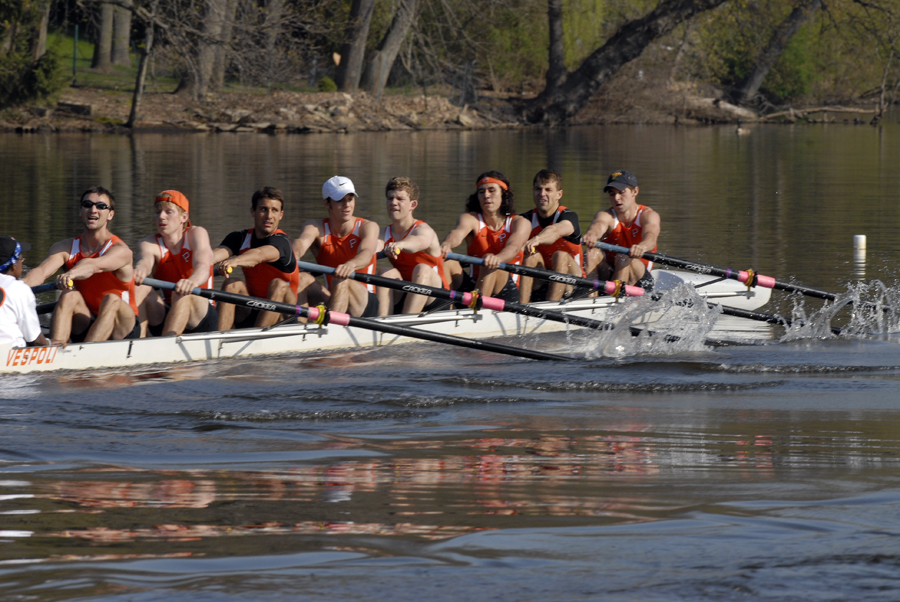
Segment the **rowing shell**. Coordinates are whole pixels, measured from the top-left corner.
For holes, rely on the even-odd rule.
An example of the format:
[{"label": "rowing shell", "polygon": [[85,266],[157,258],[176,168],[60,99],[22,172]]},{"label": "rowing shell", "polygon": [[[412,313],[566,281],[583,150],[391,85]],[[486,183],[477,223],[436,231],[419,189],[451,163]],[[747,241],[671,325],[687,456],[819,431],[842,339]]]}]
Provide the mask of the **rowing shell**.
[{"label": "rowing shell", "polygon": [[[391,345],[415,341],[414,339],[338,325],[290,324],[267,329],[254,328],[230,331],[119,341],[73,344],[67,346],[12,348],[8,345],[0,345],[0,374],[129,367],[145,364],[188,362],[275,354],[315,352]],[[421,315],[400,315],[377,319],[386,323],[413,327],[468,338],[479,339],[503,336],[520,336],[564,330],[570,325],[511,313],[487,310],[453,309]],[[708,275],[666,270],[655,270],[656,291],[665,291],[687,282],[699,287],[697,291],[710,302],[743,309],[756,309],[768,302],[771,290],[762,288],[749,289],[731,280],[718,280]],[[601,320],[613,304],[623,302],[610,297],[584,298],[567,304],[549,302],[533,304],[538,307]],[[650,314],[636,326],[650,326],[655,318]]]}]

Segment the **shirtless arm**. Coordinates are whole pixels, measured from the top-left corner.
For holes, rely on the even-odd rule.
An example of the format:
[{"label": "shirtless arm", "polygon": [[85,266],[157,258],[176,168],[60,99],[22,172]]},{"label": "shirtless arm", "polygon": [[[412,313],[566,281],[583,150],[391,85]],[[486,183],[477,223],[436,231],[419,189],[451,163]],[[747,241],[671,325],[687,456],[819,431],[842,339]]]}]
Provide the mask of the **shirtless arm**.
[{"label": "shirtless arm", "polygon": [[228,268],[247,267],[252,267],[261,263],[274,262],[278,260],[281,256],[280,251],[274,246],[267,244],[262,246],[249,250],[239,255],[233,255],[219,262],[219,270],[222,275],[227,275]]},{"label": "shirtless arm", "polygon": [[359,250],[354,258],[335,268],[335,275],[342,278],[347,278],[359,269],[363,269],[371,262],[372,258],[376,251],[379,238],[379,229],[377,224],[372,221],[366,221],[360,229],[360,246]]},{"label": "shirtless arm", "polygon": [[428,251],[434,247],[438,247],[436,234],[432,228],[423,222],[415,229],[414,233],[399,241],[384,245],[384,250],[386,255],[390,256],[391,253],[398,254],[399,252],[414,253],[422,251]]},{"label": "shirtless arm", "polygon": [[[499,263],[507,263],[513,260],[523,248],[531,231],[531,222],[520,216],[516,216],[512,223],[510,236],[502,252],[495,256],[487,255],[484,257],[486,267],[493,268],[499,266]],[[488,265],[488,257],[496,257],[497,266]]]},{"label": "shirtless arm", "polygon": [[609,234],[613,228],[613,218],[607,210],[601,210],[596,214],[594,219],[583,238],[584,245],[589,249],[594,248],[597,242]]},{"label": "shirtless arm", "polygon": [[552,244],[559,239],[572,235],[574,232],[574,226],[571,221],[566,220],[552,224],[545,228],[537,235],[527,240],[525,244],[525,253],[530,254],[535,252],[538,245]]},{"label": "shirtless arm", "polygon": [[304,226],[300,236],[293,243],[293,248],[295,256],[298,261],[302,260],[303,256],[309,251],[321,235],[321,220],[309,220]]},{"label": "shirtless arm", "polygon": [[210,267],[213,260],[213,252],[210,245],[208,233],[203,227],[192,227],[189,233],[189,242],[193,251],[192,274],[190,278],[180,280],[176,285],[176,292],[183,295],[188,294],[195,288],[201,287],[209,280]]},{"label": "shirtless arm", "polygon": [[41,284],[58,270],[64,266],[69,257],[68,251],[71,247],[71,238],[58,242],[52,245],[48,253],[48,257],[38,266],[30,270],[23,280],[28,286],[36,286]]},{"label": "shirtless arm", "polygon": [[447,254],[460,245],[478,228],[478,219],[468,213],[462,213],[459,218],[457,225],[445,238],[441,245],[441,256],[446,259]]},{"label": "shirtless arm", "polygon": [[642,241],[638,244],[631,246],[629,255],[633,258],[638,258],[647,252],[651,252],[656,246],[661,227],[660,217],[658,213],[649,208],[645,208],[641,215],[642,229]]},{"label": "shirtless arm", "polygon": [[138,249],[139,253],[139,258],[134,268],[135,281],[135,285],[140,285],[145,278],[155,273],[155,270],[160,260],[159,247],[150,236],[140,241]]},{"label": "shirtless arm", "polygon": [[58,276],[57,284],[59,288],[66,288],[68,280],[83,280],[101,272],[117,272],[126,268],[129,273],[127,278],[123,278],[121,274],[116,274],[124,281],[131,279],[131,266],[133,258],[133,254],[131,250],[125,243],[120,241],[112,245],[102,256],[82,259],[69,271]]}]

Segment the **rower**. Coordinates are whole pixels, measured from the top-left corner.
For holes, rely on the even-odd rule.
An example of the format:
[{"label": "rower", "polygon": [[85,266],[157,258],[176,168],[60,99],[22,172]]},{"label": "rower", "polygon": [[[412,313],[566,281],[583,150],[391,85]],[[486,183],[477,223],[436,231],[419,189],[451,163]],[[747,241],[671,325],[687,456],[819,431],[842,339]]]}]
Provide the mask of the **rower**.
[{"label": "rower", "polygon": [[[640,258],[645,252],[656,252],[658,236],[660,232],[660,218],[658,212],[636,202],[639,191],[636,177],[630,171],[618,170],[610,175],[604,190],[609,196],[610,208],[599,211],[584,236],[584,242],[588,250],[587,255],[588,277],[604,280],[622,280],[625,284],[640,286],[646,290],[652,290],[654,281],[650,273],[652,262]],[[628,255],[609,252],[604,253],[594,247],[599,240],[630,249]]]},{"label": "rower", "polygon": [[448,276],[456,290],[469,291],[477,289],[481,294],[513,302],[518,302],[517,277],[498,269],[500,263],[521,265],[523,246],[530,230],[528,222],[515,214],[515,198],[509,181],[500,171],[483,172],[476,180],[476,192],[468,197],[465,214],[460,215],[456,226],[442,242],[441,251],[443,257],[465,241],[468,255],[484,259],[484,266],[472,266],[469,273],[463,272],[457,261],[445,261]]},{"label": "rower", "polygon": [[[545,169],[538,172],[533,178],[533,197],[535,208],[521,215],[531,223],[531,234],[525,245],[524,266],[541,268],[579,277],[585,277],[582,265],[581,232],[577,213],[560,204],[563,192],[561,175],[556,171]],[[567,291],[567,285],[559,282],[545,283],[533,290],[533,278],[523,276],[520,286],[520,303],[534,301],[559,301]]]},{"label": "rower", "polygon": [[74,342],[135,339],[140,337],[140,326],[137,319],[138,310],[135,298],[134,272],[132,266],[133,252],[122,240],[109,231],[109,225],[115,214],[115,198],[110,191],[100,186],[93,186],[80,195],[80,215],[84,228],[81,235],[57,242],[50,247],[48,256],[38,267],[31,270],[24,280],[30,286],[38,285],[60,269],[64,270],[56,279],[57,287],[62,291],[53,314],[51,326],[51,342],[65,345],[70,339]]},{"label": "rower", "polygon": [[[218,313],[210,301],[190,294],[194,288],[213,288],[212,252],[208,233],[204,228],[192,225],[189,214],[189,201],[180,191],[167,190],[156,195],[154,206],[158,232],[143,239],[139,243],[140,258],[135,266],[136,294],[143,337],[148,331],[155,336],[211,332],[218,329]],[[141,282],[148,277],[176,283],[175,291],[164,290],[163,297]]]},{"label": "rower", "polygon": [[[436,233],[427,223],[414,217],[413,213],[419,202],[419,188],[409,177],[393,177],[385,187],[387,211],[392,223],[385,228],[382,238],[385,255],[392,264],[392,268],[380,271],[381,276],[433,287],[449,289],[439,242]],[[430,299],[422,295],[406,293],[381,286],[377,291],[379,302],[379,315],[421,313]],[[428,306],[438,303],[435,298]]]},{"label": "rower", "polygon": [[[323,291],[329,309],[336,312],[347,313],[356,317],[374,317],[378,315],[378,300],[373,286],[347,278],[355,272],[374,274],[376,263],[375,255],[379,239],[379,229],[375,222],[354,216],[357,195],[352,181],[348,177],[334,176],[325,182],[322,189],[323,202],[329,217],[307,221],[300,236],[294,241],[293,246],[296,257],[301,260],[308,250],[314,255],[317,263],[334,268],[334,275],[326,276],[327,291]],[[310,284],[308,291],[310,302],[319,291],[317,286]]]},{"label": "rower", "polygon": [[[225,237],[220,245],[213,250],[213,261],[219,274],[226,277],[222,287],[223,291],[266,299],[292,305],[296,304],[301,277],[289,238],[278,226],[284,215],[284,201],[282,192],[276,188],[266,186],[253,193],[251,200],[251,215],[254,221],[254,228],[232,232]],[[278,321],[281,314],[221,302],[218,307],[219,320],[218,329],[222,331],[234,328],[264,327],[273,325]],[[239,279],[232,271],[241,266],[244,280]]]},{"label": "rower", "polygon": [[10,344],[14,347],[43,346],[49,344],[42,332],[36,309],[35,296],[30,287],[20,280],[24,263],[24,253],[31,249],[29,244],[20,242],[9,236],[0,236],[0,345]]}]

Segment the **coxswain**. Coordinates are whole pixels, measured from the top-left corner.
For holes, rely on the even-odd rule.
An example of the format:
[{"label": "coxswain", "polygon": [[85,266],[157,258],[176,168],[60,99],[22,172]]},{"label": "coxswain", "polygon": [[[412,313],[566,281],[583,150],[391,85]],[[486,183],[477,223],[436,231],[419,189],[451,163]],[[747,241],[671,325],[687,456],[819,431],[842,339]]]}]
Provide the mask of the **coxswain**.
[{"label": "coxswain", "polygon": [[[391,268],[381,272],[381,276],[438,288],[450,289],[445,273],[439,240],[433,229],[425,222],[414,217],[413,212],[419,204],[419,188],[409,177],[393,177],[385,187],[387,211],[392,223],[385,228],[382,237],[385,255],[391,263]],[[419,294],[409,294],[379,286],[377,293],[379,300],[379,315],[419,313],[438,301]]]},{"label": "coxswain", "polygon": [[[588,278],[604,280],[620,280],[626,284],[640,286],[646,290],[652,289],[654,281],[650,273],[652,262],[640,258],[644,253],[657,251],[657,241],[660,231],[660,217],[656,211],[637,202],[639,190],[636,177],[630,172],[618,169],[610,175],[604,190],[609,196],[610,208],[599,211],[584,236],[584,243],[588,250]],[[600,241],[629,248],[629,255],[601,251],[595,248],[595,243]]]},{"label": "coxswain", "polygon": [[84,228],[82,234],[51,245],[47,258],[37,267],[31,270],[24,280],[30,286],[38,285],[62,268],[63,272],[56,277],[57,287],[62,291],[53,314],[51,326],[51,343],[64,345],[71,339],[73,343],[140,338],[140,326],[137,319],[132,251],[122,240],[109,231],[109,225],[115,214],[115,198],[110,191],[100,186],[93,186],[80,195],[80,215]]},{"label": "coxswain", "polygon": [[[563,192],[561,175],[556,171],[545,169],[538,172],[533,179],[533,197],[535,208],[521,215],[531,224],[530,238],[525,242],[524,266],[541,268],[577,277],[585,277],[582,261],[581,232],[577,213],[560,204]],[[533,289],[533,278],[523,277],[520,286],[520,303],[534,301],[559,301],[567,291],[567,285],[559,282],[545,282]]]},{"label": "coxswain", "polygon": [[[210,300],[190,294],[194,288],[208,289],[213,287],[212,251],[208,233],[204,228],[192,225],[189,213],[189,201],[183,193],[175,190],[167,190],[156,195],[154,202],[157,232],[141,240],[139,244],[140,257],[135,267],[136,294],[143,337],[148,331],[155,336],[210,332],[218,329],[218,313]],[[175,291],[164,290],[162,296],[141,282],[147,277],[175,283]]]},{"label": "coxswain", "polygon": [[379,240],[379,228],[375,222],[354,216],[357,195],[352,181],[348,177],[334,176],[325,182],[322,189],[323,202],[328,214],[326,218],[310,220],[305,224],[300,236],[293,244],[295,254],[298,259],[310,251],[318,264],[334,268],[334,274],[326,276],[327,289],[324,294],[329,309],[336,312],[347,313],[357,317],[374,317],[378,315],[378,301],[374,286],[348,278],[355,272],[374,274],[376,265],[375,255]]},{"label": "coxswain", "polygon": [[37,313],[35,296],[30,287],[20,280],[24,263],[24,255],[31,247],[26,243],[20,242],[9,236],[0,236],[0,345],[10,344],[15,348],[30,346],[43,346],[49,343],[43,334]]},{"label": "coxswain", "polygon": [[[278,227],[284,215],[284,201],[282,192],[276,188],[267,186],[254,192],[251,199],[251,215],[254,221],[254,228],[231,232],[213,251],[213,260],[215,271],[226,278],[222,286],[223,291],[294,305],[297,301],[297,295],[301,278],[289,237]],[[223,332],[232,328],[267,327],[278,322],[281,314],[220,302],[217,307],[219,318],[218,329]],[[244,280],[240,279],[234,269],[241,267]]]},{"label": "coxswain", "polygon": [[469,196],[465,207],[466,212],[460,215],[456,226],[445,238],[440,248],[443,257],[465,241],[467,245],[467,255],[484,259],[483,266],[471,266],[470,272],[464,272],[456,261],[445,261],[449,278],[454,288],[463,291],[478,290],[481,294],[517,303],[519,296],[517,281],[518,277],[498,269],[501,263],[517,265],[522,263],[522,248],[530,230],[528,222],[515,214],[515,197],[508,179],[501,172],[492,170],[480,174],[476,181],[476,192]]}]

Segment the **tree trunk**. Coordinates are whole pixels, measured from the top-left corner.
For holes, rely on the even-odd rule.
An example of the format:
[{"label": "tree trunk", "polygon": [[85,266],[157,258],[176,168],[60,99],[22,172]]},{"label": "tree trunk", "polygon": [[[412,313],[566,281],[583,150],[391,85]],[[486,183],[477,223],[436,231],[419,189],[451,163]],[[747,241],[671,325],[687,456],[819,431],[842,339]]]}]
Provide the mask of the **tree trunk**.
[{"label": "tree trunk", "polygon": [[101,6],[99,36],[95,44],[91,68],[106,70],[110,68],[111,64],[111,54],[113,30],[114,8],[113,4],[103,3]]},{"label": "tree trunk", "polygon": [[575,115],[603,85],[611,79],[623,65],[638,57],[650,43],[669,32],[680,23],[700,13],[723,4],[726,0],[662,0],[655,9],[643,17],[626,23],[601,47],[588,56],[577,69],[568,75],[565,82],[553,92],[544,91],[536,98],[525,104],[524,117],[531,123],[544,122],[553,123],[562,121]]},{"label": "tree trunk", "polygon": [[219,41],[215,49],[215,61],[212,75],[209,86],[211,91],[217,91],[222,89],[228,64],[236,12],[238,3],[237,0],[227,0],[225,9],[226,13]]},{"label": "tree trunk", "polygon": [[265,26],[266,28],[265,34],[266,38],[267,70],[266,82],[268,91],[271,93],[272,89],[277,77],[275,70],[276,44],[280,33],[280,25],[282,21],[283,15],[284,0],[269,0],[267,5],[266,20]]},{"label": "tree trunk", "polygon": [[374,96],[380,97],[403,42],[409,30],[415,21],[418,9],[418,0],[401,0],[390,26],[377,48],[368,61],[361,82],[361,87]]},{"label": "tree trunk", "polygon": [[[146,75],[154,44],[154,24],[151,22],[146,24],[144,47],[140,51],[140,55],[137,75],[130,113],[126,127],[133,128],[138,118],[139,107],[142,97],[145,83]],[[153,0],[150,9],[152,14],[155,15],[158,6],[159,0]]]},{"label": "tree trunk", "polygon": [[[131,66],[130,49],[130,39],[132,15],[131,9],[120,6],[116,6],[114,12],[114,34],[112,42],[111,59],[112,64]],[[133,0],[125,0],[125,3],[131,6]]]},{"label": "tree trunk", "polygon": [[791,39],[803,24],[807,22],[822,5],[822,0],[801,0],[795,7],[788,17],[773,34],[767,46],[758,58],[753,72],[744,80],[735,93],[733,99],[740,104],[748,104],[756,95],[767,75],[783,53]]},{"label": "tree trunk", "polygon": [[187,89],[194,99],[203,100],[215,86],[215,78],[217,69],[224,74],[224,57],[223,36],[226,32],[226,24],[228,28],[227,33],[230,39],[230,29],[233,12],[236,8],[236,3],[232,0],[206,0],[207,8],[203,22],[203,32],[198,44],[198,48],[191,74],[179,85],[179,89]]},{"label": "tree trunk", "polygon": [[344,43],[341,49],[341,60],[336,73],[336,83],[339,89],[352,94],[357,91],[362,71],[365,49],[371,23],[375,0],[353,0]]},{"label": "tree trunk", "polygon": [[564,40],[563,33],[562,0],[548,0],[549,51],[549,63],[546,75],[546,82],[545,93],[552,94],[563,84],[566,76]]},{"label": "tree trunk", "polygon": [[51,0],[44,0],[40,9],[41,13],[40,19],[38,25],[38,29],[32,45],[32,61],[37,62],[46,52],[47,31],[51,6]]}]

